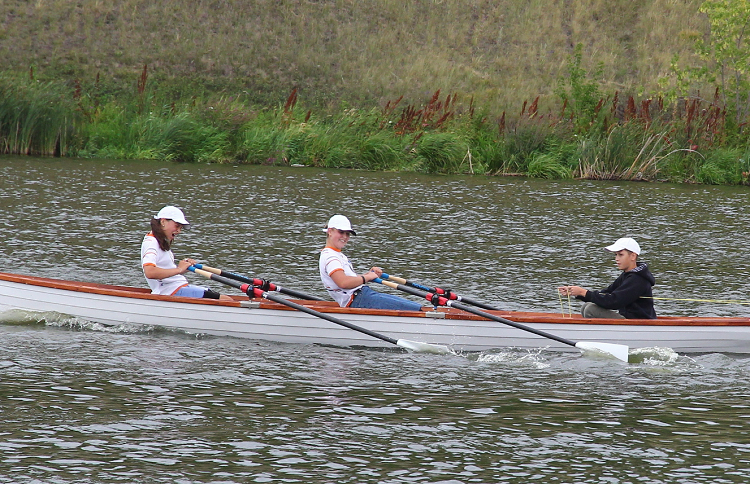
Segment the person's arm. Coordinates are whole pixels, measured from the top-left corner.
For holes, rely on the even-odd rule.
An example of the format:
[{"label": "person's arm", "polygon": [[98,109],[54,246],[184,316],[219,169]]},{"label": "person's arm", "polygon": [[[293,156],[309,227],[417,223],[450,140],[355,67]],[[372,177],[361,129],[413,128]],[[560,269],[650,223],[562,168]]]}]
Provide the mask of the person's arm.
[{"label": "person's arm", "polygon": [[589,302],[588,295],[594,293],[603,294],[609,294],[615,291],[620,285],[625,275],[621,274],[615,281],[606,288],[600,291],[591,291],[579,286],[563,286],[558,288],[559,293],[564,296],[568,295],[573,296],[580,300]]},{"label": "person's arm", "polygon": [[346,275],[343,270],[337,270],[329,275],[336,285],[342,289],[351,289],[362,285],[373,280],[381,275],[382,275],[382,269],[378,267],[373,267],[367,272],[361,275],[353,276]]},{"label": "person's arm", "polygon": [[179,262],[176,268],[161,268],[154,265],[143,265],[144,275],[149,279],[164,279],[187,272],[188,267],[189,267],[197,262],[193,259],[187,258]]},{"label": "person's arm", "polygon": [[578,298],[583,298],[587,294],[588,290],[579,286],[561,286],[563,287],[558,287],[558,291],[561,295],[566,296],[574,296]]},{"label": "person's arm", "polygon": [[631,275],[627,277],[624,273],[621,280],[620,278],[607,289],[610,292],[600,291],[589,291],[583,299],[585,302],[592,302],[606,309],[621,309],[633,303],[645,293],[648,281],[636,275]]}]

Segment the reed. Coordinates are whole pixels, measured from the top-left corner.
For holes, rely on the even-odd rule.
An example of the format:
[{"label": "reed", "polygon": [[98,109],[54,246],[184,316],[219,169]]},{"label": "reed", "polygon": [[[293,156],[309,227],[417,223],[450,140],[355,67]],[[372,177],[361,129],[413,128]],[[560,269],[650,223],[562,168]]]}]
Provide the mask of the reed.
[{"label": "reed", "polygon": [[403,142],[396,137],[384,132],[378,132],[361,140],[357,146],[357,157],[361,163],[357,168],[374,171],[401,169],[406,168],[406,160],[401,154],[403,151]]},{"label": "reed", "polygon": [[[617,92],[609,99],[600,98],[592,109],[573,116],[566,113],[565,102],[559,113],[540,113],[537,99],[523,105],[517,119],[507,119],[504,115],[494,123],[485,115],[477,115],[471,99],[468,107],[457,103],[455,94],[442,98],[437,90],[424,104],[401,104],[403,98],[387,102],[381,111],[348,110],[338,116],[319,117],[298,109],[289,100],[276,111],[257,118],[245,135],[245,149],[253,143],[255,156],[247,156],[243,162],[286,164],[298,163],[314,166],[376,170],[403,169],[445,174],[462,173],[487,173],[555,178],[577,177],[595,179],[657,180],[712,182],[717,179],[710,166],[702,171],[712,176],[698,174],[702,164],[695,140],[699,139],[710,149],[725,142],[721,110],[715,104],[681,100],[675,107],[665,106],[661,98],[650,98],[637,102],[631,95],[622,101]],[[725,177],[726,182],[742,183],[744,179]]]},{"label": "reed", "polygon": [[81,141],[76,155],[83,157],[134,159],[148,159],[185,162],[224,162],[231,160],[229,133],[212,126],[201,123],[194,114],[186,111],[178,113],[152,113],[141,114],[128,111],[119,105],[113,103],[105,106],[95,119],[84,127],[79,134]]},{"label": "reed", "polygon": [[26,81],[8,76],[0,76],[0,153],[51,156],[59,156],[68,154],[73,133],[79,118],[69,92],[63,84],[58,82],[48,82],[40,83],[32,78]]},{"label": "reed", "polygon": [[598,100],[591,110],[570,110],[564,100],[561,108],[542,110],[539,97],[522,104],[517,116],[494,116],[470,98],[464,104],[456,94],[443,95],[439,90],[425,97],[424,103],[406,103],[402,96],[378,109],[346,109],[334,114],[307,107],[296,89],[274,108],[260,108],[247,96],[218,96],[177,101],[143,70],[129,97],[103,94],[99,82],[77,82],[70,86],[4,78],[0,110],[3,149],[7,152],[64,154],[85,157],[168,160],[182,162],[241,163],[312,166],[372,170],[405,170],[439,174],[479,174],[520,175],[539,177],[644,180],[665,180],[696,183],[748,183],[747,140],[730,134],[724,110],[717,100],[709,101],[696,97],[678,100],[670,105],[658,96],[637,101],[633,96],[621,97],[618,92]]},{"label": "reed", "polygon": [[470,149],[466,142],[459,136],[452,133],[427,133],[420,139],[416,149],[417,159],[424,171],[428,173],[454,174],[467,171],[465,167],[468,160],[467,154],[470,153]]},{"label": "reed", "polygon": [[597,179],[656,180],[658,172],[658,161],[664,157],[670,150],[665,138],[665,132],[650,132],[644,125],[637,122],[631,122],[621,125],[615,125],[603,134],[596,133],[591,136],[583,138],[581,142],[579,176],[588,179]]},{"label": "reed", "polygon": [[572,172],[571,168],[565,166],[563,161],[558,158],[555,153],[536,153],[532,156],[528,166],[527,172],[528,176],[538,178],[559,179],[572,178]]},{"label": "reed", "polygon": [[498,124],[498,132],[500,140],[499,156],[493,157],[488,167],[492,173],[506,175],[524,174],[528,171],[529,165],[536,156],[549,152],[559,145],[564,138],[572,138],[572,122],[551,113],[541,114],[538,109],[538,98],[531,103],[523,102],[520,114],[516,119],[506,121],[504,114]]},{"label": "reed", "polygon": [[146,122],[148,135],[144,139],[145,145],[151,147],[157,153],[159,158],[168,161],[213,163],[226,161],[230,159],[229,151],[228,134],[212,126],[205,125],[196,120],[188,112],[172,117],[165,118],[151,117]]},{"label": "reed", "polygon": [[286,164],[296,163],[312,166],[376,170],[412,170],[433,173],[458,173],[464,170],[484,172],[481,161],[463,163],[470,155],[468,138],[472,137],[472,128],[462,118],[453,116],[452,107],[455,103],[455,97],[449,95],[443,102],[437,90],[425,105],[411,105],[399,106],[399,100],[388,104],[381,110],[364,110],[350,109],[337,116],[317,116],[298,108],[291,95],[285,104],[274,111],[268,111],[245,126],[239,161],[251,163]]},{"label": "reed", "polygon": [[306,137],[305,130],[301,128],[293,129],[285,129],[269,126],[262,126],[254,124],[243,131],[236,158],[239,163],[278,165],[287,165],[300,162],[301,155]]},{"label": "reed", "polygon": [[743,153],[741,150],[733,149],[718,149],[710,152],[703,163],[699,167],[695,174],[695,181],[702,184],[729,185],[735,185],[747,180],[747,172],[743,170],[747,167],[747,163],[741,160]]}]

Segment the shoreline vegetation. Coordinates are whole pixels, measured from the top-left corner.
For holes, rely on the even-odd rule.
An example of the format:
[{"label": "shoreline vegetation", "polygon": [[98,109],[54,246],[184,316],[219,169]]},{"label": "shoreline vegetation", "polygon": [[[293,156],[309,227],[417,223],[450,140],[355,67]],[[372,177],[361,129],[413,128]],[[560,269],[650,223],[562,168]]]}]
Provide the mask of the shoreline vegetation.
[{"label": "shoreline vegetation", "polygon": [[[511,175],[561,179],[571,178],[741,185],[750,185],[750,149],[746,126],[750,104],[747,71],[750,43],[744,35],[750,5],[725,0],[704,2],[691,7],[706,16],[707,34],[690,33],[691,62],[685,65],[676,54],[665,68],[669,73],[638,89],[607,80],[608,63],[602,62],[590,69],[582,42],[571,46],[552,88],[502,105],[490,101],[486,91],[466,85],[452,91],[437,89],[426,95],[405,87],[402,95],[390,90],[375,98],[350,93],[333,103],[328,92],[307,99],[311,88],[290,87],[274,102],[269,101],[279,90],[257,97],[257,91],[224,85],[213,90],[200,83],[200,76],[170,77],[162,75],[163,60],[140,64],[132,79],[84,72],[65,72],[61,66],[48,63],[41,69],[4,68],[0,73],[0,153],[111,159],[147,159],[182,162],[291,165],[370,170],[409,171],[440,174]],[[96,2],[106,26],[121,18],[104,8],[108,2]],[[318,6],[331,15],[334,2],[320,2]],[[111,0],[113,4],[127,4],[133,0]],[[651,88],[655,95],[634,94]],[[381,0],[381,4],[395,8],[397,4]],[[457,84],[441,78],[451,89]],[[197,10],[210,7],[197,2]],[[0,35],[0,46],[9,39]],[[86,28],[96,29],[96,20]],[[420,86],[435,85],[435,79]],[[682,49],[683,60],[690,49]]]}]

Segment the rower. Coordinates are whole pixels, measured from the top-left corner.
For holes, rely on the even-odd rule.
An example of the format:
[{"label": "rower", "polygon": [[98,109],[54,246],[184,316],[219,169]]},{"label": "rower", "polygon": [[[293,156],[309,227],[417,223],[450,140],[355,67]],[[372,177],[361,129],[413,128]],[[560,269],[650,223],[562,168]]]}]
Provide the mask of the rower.
[{"label": "rower", "polygon": [[379,292],[369,288],[366,284],[381,276],[383,272],[380,267],[373,267],[367,272],[360,275],[355,272],[350,261],[342,252],[352,236],[357,236],[348,218],[343,215],[333,215],[329,220],[324,229],[327,235],[325,248],[320,252],[319,267],[321,280],[331,296],[341,307],[384,309],[420,311],[422,307],[420,303],[389,294]]},{"label": "rower", "polygon": [[655,280],[646,263],[637,260],[641,252],[640,246],[634,238],[624,237],[604,249],[614,253],[616,266],[623,271],[617,279],[606,288],[600,291],[585,289],[579,286],[563,286],[558,288],[559,294],[573,296],[584,302],[580,312],[585,318],[635,319],[656,319],[656,313],[653,305],[652,290]]},{"label": "rower", "polygon": [[184,275],[188,268],[197,263],[193,258],[185,258],[176,263],[172,249],[175,239],[184,229],[190,226],[182,210],[174,206],[164,206],[150,221],[151,231],[145,235],[141,247],[141,263],[144,274],[153,294],[189,297],[231,300],[229,296],[220,294],[206,287],[190,285]]}]

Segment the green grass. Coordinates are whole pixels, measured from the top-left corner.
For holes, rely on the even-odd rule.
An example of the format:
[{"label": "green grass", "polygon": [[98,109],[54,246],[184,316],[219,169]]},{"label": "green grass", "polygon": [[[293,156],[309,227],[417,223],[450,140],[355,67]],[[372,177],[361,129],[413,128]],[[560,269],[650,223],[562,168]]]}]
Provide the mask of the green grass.
[{"label": "green grass", "polygon": [[14,79],[0,78],[0,153],[13,153],[33,155],[58,155],[65,154],[70,150],[69,143],[79,117],[76,112],[71,93],[58,83],[18,82]]},{"label": "green grass", "polygon": [[0,55],[4,69],[25,73],[33,66],[36,78],[92,81],[100,73],[103,93],[133,91],[144,64],[149,66],[149,76],[178,98],[220,92],[245,95],[255,104],[270,106],[285,98],[295,86],[310,107],[339,109],[342,103],[357,107],[381,106],[403,94],[408,103],[420,103],[434,91],[457,92],[466,100],[473,95],[476,105],[488,107],[492,113],[517,112],[521,102],[540,96],[542,111],[554,103],[557,80],[565,74],[576,45],[582,43],[581,69],[592,72],[602,64],[602,89],[633,94],[657,92],[657,80],[667,72],[674,53],[687,62],[693,60],[691,39],[708,31],[706,19],[698,13],[699,0],[593,0],[552,2],[545,0],[413,0],[316,1],[174,0],[146,2],[139,0],[47,0],[43,1],[7,0],[0,2]]},{"label": "green grass", "polygon": [[687,110],[651,102],[612,102],[610,110],[598,109],[591,119],[538,113],[536,103],[528,104],[513,122],[495,121],[454,99],[436,92],[420,105],[389,103],[382,109],[348,109],[337,114],[318,113],[299,104],[295,91],[277,108],[259,109],[242,98],[221,98],[213,102],[195,99],[189,103],[166,103],[164,94],[145,83],[138,94],[100,102],[95,95],[57,83],[42,84],[32,80],[7,77],[0,79],[0,92],[6,93],[0,105],[0,145],[6,153],[46,154],[119,159],[149,159],[182,162],[237,163],[284,165],[296,164],[333,168],[414,171],[437,174],[509,174],[548,178],[571,178],[685,181],[710,184],[737,184],[749,182],[748,146],[728,143],[723,133],[724,125],[708,105],[692,103]]},{"label": "green grass", "polygon": [[659,95],[660,78],[667,73],[674,53],[687,63],[694,61],[692,40],[707,33],[707,20],[697,13],[699,1],[652,0],[559,2],[506,0],[490,1],[385,0],[353,2],[347,0],[226,2],[176,0],[147,3],[136,0],[27,1],[7,0],[0,5],[0,57],[0,152],[50,155],[220,163],[289,164],[371,170],[408,170],[439,174],[461,173],[566,178],[657,180],[731,184],[748,183],[750,147],[742,125],[727,119],[720,105],[705,101],[698,95],[668,103]]}]

